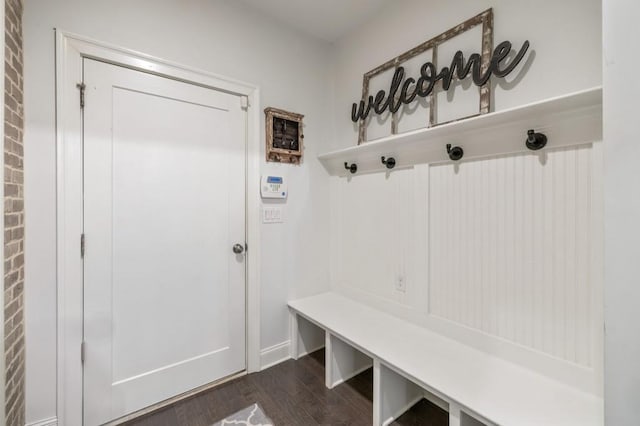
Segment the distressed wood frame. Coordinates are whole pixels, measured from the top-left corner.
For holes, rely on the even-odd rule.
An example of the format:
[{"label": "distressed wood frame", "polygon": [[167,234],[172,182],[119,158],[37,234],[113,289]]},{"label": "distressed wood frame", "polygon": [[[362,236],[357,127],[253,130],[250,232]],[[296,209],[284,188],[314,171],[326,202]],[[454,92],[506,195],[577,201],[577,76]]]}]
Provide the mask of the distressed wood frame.
[{"label": "distressed wood frame", "polygon": [[[396,69],[405,62],[429,50],[433,51],[431,62],[437,67],[437,49],[439,45],[481,24],[482,28],[481,72],[485,72],[490,63],[493,47],[493,10],[489,8],[481,13],[429,40],[409,50],[364,74],[363,79],[362,99],[366,100],[369,95],[369,87],[371,79],[391,69]],[[429,95],[429,121],[425,127],[432,127],[473,117],[490,112],[491,106],[491,79],[480,88],[479,113],[446,122],[438,123],[436,115],[437,107],[437,93],[434,89]],[[366,119],[359,121],[359,130],[358,145],[366,143]],[[392,113],[391,122],[391,135],[398,134],[398,113]]]},{"label": "distressed wood frame", "polygon": [[[300,164],[302,159],[304,134],[303,133],[303,119],[304,115],[290,112],[272,107],[269,107],[264,110],[265,114],[266,138],[266,162],[276,162],[296,164]],[[298,123],[298,150],[291,150],[274,147],[273,140],[273,130],[274,118],[279,118]]]}]

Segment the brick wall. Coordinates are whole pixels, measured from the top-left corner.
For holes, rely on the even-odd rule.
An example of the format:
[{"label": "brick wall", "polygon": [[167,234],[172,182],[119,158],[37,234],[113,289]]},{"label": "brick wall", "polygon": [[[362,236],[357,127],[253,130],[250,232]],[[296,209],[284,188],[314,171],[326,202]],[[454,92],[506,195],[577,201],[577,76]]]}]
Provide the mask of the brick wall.
[{"label": "brick wall", "polygon": [[5,128],[4,143],[4,174],[5,178],[4,193],[4,236],[5,240],[4,253],[4,295],[5,299],[4,314],[6,384],[5,393],[5,413],[7,426],[23,426],[25,421],[24,380],[25,357],[23,296],[24,278],[24,220],[23,177],[23,95],[22,0],[5,0],[5,68],[4,123]]}]

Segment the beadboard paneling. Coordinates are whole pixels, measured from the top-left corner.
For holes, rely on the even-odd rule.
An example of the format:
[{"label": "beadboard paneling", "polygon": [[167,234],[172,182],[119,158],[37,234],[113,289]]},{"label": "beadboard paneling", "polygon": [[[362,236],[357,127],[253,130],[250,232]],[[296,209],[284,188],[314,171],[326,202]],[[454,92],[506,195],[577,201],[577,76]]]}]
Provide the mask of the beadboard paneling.
[{"label": "beadboard paneling", "polygon": [[429,285],[428,314],[591,368],[593,361],[593,281],[591,265],[593,231],[592,214],[592,155],[590,145],[576,148],[548,151],[539,155],[521,154],[455,164],[434,165],[430,167],[428,181],[429,209]]},{"label": "beadboard paneling", "polygon": [[409,287],[411,275],[403,261],[413,253],[407,242],[413,238],[412,227],[414,212],[413,205],[413,169],[393,171],[395,172],[356,175],[347,179],[343,178],[332,179],[332,228],[331,235],[332,279],[333,283],[352,288],[389,300],[400,301],[404,299],[406,293],[396,291],[396,282],[401,277]]}]

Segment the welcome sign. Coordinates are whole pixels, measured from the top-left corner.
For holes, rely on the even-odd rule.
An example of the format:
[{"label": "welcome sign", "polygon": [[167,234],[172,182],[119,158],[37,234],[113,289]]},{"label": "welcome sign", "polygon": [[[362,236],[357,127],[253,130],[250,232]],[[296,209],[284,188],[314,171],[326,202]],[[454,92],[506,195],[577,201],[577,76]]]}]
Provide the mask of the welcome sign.
[{"label": "welcome sign", "polygon": [[[421,98],[428,98],[429,114],[428,120],[423,127],[431,127],[443,124],[437,120],[437,98],[435,94],[441,86],[435,86],[440,82],[443,91],[449,91],[454,80],[464,80],[470,75],[474,85],[479,88],[479,102],[478,113],[457,119],[463,119],[490,112],[491,99],[491,76],[504,77],[510,73],[520,64],[529,48],[529,42],[525,41],[517,51],[512,50],[512,42],[504,41],[493,50],[493,13],[491,8],[406,52],[369,72],[364,75],[362,97],[360,101],[352,104],[351,119],[354,123],[359,123],[359,137],[358,144],[365,142],[367,126],[371,113],[382,115],[388,110],[391,114],[391,134],[398,134],[399,111],[403,105],[409,105]],[[471,54],[466,60],[462,51],[458,50],[446,63],[447,65],[437,69],[438,48],[453,38],[478,27],[482,30],[481,52]],[[432,52],[431,60],[427,61],[412,75],[408,75],[404,65],[408,61],[428,51]],[[391,80],[383,90],[378,90],[374,95],[369,93],[371,80],[394,70]]]},{"label": "welcome sign", "polygon": [[369,96],[367,102],[363,100],[352,105],[352,122],[366,119],[372,109],[377,114],[381,114],[388,108],[393,114],[399,110],[401,105],[413,102],[417,96],[425,97],[431,94],[436,83],[441,80],[443,90],[449,90],[454,75],[461,80],[465,78],[471,73],[474,84],[479,87],[487,83],[492,74],[501,77],[508,75],[521,61],[529,47],[529,42],[525,41],[514,59],[508,65],[503,63],[512,49],[511,43],[506,41],[499,44],[491,57],[490,64],[485,71],[481,71],[481,54],[475,53],[470,56],[469,60],[465,63],[464,56],[461,51],[456,52],[451,63],[450,67],[443,67],[440,72],[436,74],[436,66],[431,62],[427,62],[421,67],[420,76],[417,80],[411,77],[405,79],[405,70],[401,65],[396,69],[388,93],[381,89],[375,96]]}]

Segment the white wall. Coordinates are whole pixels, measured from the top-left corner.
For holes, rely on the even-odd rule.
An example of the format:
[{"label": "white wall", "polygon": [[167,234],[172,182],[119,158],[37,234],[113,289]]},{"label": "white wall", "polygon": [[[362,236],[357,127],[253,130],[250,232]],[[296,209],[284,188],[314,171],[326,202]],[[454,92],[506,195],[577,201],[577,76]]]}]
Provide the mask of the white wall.
[{"label": "white wall", "polygon": [[[599,141],[596,148],[586,147],[548,152],[543,158],[529,153],[439,166],[423,165],[386,174],[358,174],[348,179],[332,178],[331,279],[333,288],[395,314],[594,393],[602,394],[602,348],[601,209],[602,155]],[[601,85],[601,13],[599,1],[461,1],[457,2],[409,0],[390,4],[371,21],[335,44],[334,95],[336,136],[331,148],[351,147],[357,143],[357,130],[350,119],[351,103],[360,98],[363,73],[492,6],[494,13],[494,45],[509,39],[517,50],[526,39],[531,43],[529,59],[521,63],[522,75],[493,80],[495,112]],[[450,108],[466,108],[469,100],[459,86]],[[449,64],[453,53],[440,54],[438,68]],[[406,282],[406,291],[395,290],[399,276]],[[479,47],[480,39],[471,40]]]},{"label": "white wall", "polygon": [[[521,64],[526,73],[518,76],[518,69],[502,81],[494,79],[494,98],[493,109],[497,111],[601,85],[601,9],[599,0],[528,1],[498,0],[461,0],[454,2],[443,0],[407,0],[400,2],[391,2],[368,23],[336,43],[334,75],[335,87],[334,111],[336,134],[330,147],[336,149],[356,145],[357,133],[350,118],[351,104],[361,98],[363,74],[392,58],[492,6],[494,14],[494,46],[507,39],[518,49],[526,39],[530,41],[530,51],[534,56],[530,62]],[[442,54],[439,58],[439,67],[450,64],[451,56]]]},{"label": "white wall", "polygon": [[640,97],[640,81],[637,76],[640,61],[630,48],[640,40],[640,4],[634,0],[604,0],[603,5],[604,74],[604,126],[605,152],[605,333],[605,413],[607,425],[624,426],[637,425],[640,421],[640,324],[638,318],[638,306],[640,299],[640,264],[638,260],[640,237],[640,226],[637,221],[640,216],[640,171],[637,160],[640,156],[640,145],[638,135],[638,114],[637,101]]},{"label": "white wall", "polygon": [[289,198],[286,204],[286,223],[262,227],[262,262],[261,347],[267,348],[288,340],[288,323],[286,302],[289,298],[321,291],[328,285],[328,180],[316,157],[329,139],[329,100],[324,94],[329,84],[330,45],[293,31],[232,1],[198,0],[89,1],[85,0],[33,0],[25,2],[24,27],[26,119],[25,150],[26,247],[27,423],[56,416],[56,335],[55,170],[56,164],[54,130],[54,28],[58,28],[190,66],[259,85],[263,104],[259,108],[274,106],[305,114],[305,162],[301,167],[262,164],[263,172],[283,172],[289,179]]}]

